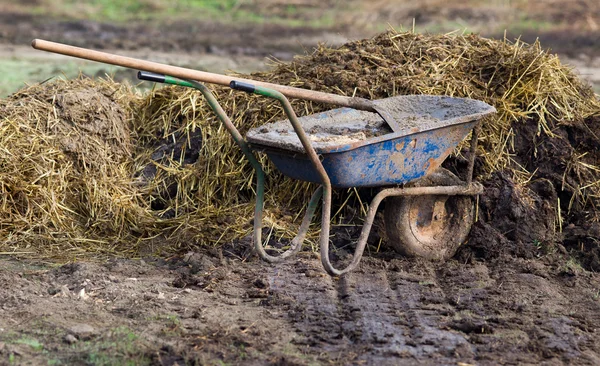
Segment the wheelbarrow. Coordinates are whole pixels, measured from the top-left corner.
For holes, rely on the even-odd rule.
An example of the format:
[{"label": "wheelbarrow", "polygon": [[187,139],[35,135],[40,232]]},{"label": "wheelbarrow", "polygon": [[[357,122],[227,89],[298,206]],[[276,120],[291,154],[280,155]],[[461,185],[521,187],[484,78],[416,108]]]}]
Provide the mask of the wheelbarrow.
[{"label": "wheelbarrow", "polygon": [[[483,191],[482,185],[472,180],[480,119],[495,112],[494,108],[483,102],[470,99],[423,95],[399,96],[373,101],[346,97],[242,79],[236,80],[225,76],[180,68],[39,40],[32,42],[35,48],[122,66],[143,69],[137,74],[140,79],[200,89],[210,106],[224,125],[256,171],[257,181],[253,240],[255,249],[261,258],[269,262],[279,262],[299,253],[312,219],[322,198],[320,244],[321,262],[329,275],[341,275],[354,269],[360,262],[379,205],[387,197],[384,219],[389,242],[398,252],[408,256],[420,256],[436,260],[449,259],[468,235],[474,219],[474,206],[472,198]],[[269,255],[263,246],[261,236],[264,195],[264,173],[252,150],[263,150],[281,172],[291,178],[321,184],[312,195],[297,235],[291,242],[289,249],[277,256]],[[329,237],[331,214],[332,188],[377,187],[381,189],[372,200],[350,264],[342,269],[334,268],[329,257]],[[247,142],[232,123],[208,88],[195,80],[183,80],[173,76],[191,78],[217,84],[228,82],[230,88],[277,99],[289,119],[251,129],[247,134]],[[464,181],[440,166],[444,160],[472,130],[469,161]],[[298,118],[283,92],[289,96],[352,107],[341,108]]]}]

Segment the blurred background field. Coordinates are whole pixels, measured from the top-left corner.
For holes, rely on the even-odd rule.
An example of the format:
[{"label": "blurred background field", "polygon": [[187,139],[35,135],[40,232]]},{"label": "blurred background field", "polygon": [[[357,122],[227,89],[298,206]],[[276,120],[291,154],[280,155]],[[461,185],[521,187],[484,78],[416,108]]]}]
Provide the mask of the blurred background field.
[{"label": "blurred background field", "polygon": [[600,2],[593,0],[544,0],[535,2],[522,0],[426,0],[422,1],[392,0],[358,1],[318,0],[189,0],[174,2],[154,0],[96,0],[83,2],[71,0],[30,0],[18,2],[3,0],[0,4],[0,66],[2,70],[0,96],[5,96],[28,84],[39,82],[53,76],[75,77],[80,71],[91,76],[111,75],[118,81],[133,80],[133,72],[96,63],[72,60],[31,50],[29,44],[32,38],[43,38],[89,48],[103,49],[131,56],[214,72],[234,71],[245,72],[265,70],[268,57],[289,61],[294,55],[309,52],[320,42],[335,45],[372,36],[391,27],[398,30],[413,29],[419,33],[473,32],[496,39],[521,37],[528,44],[539,38],[544,47],[560,55],[563,61],[576,67],[583,78],[594,84],[595,90],[600,92]]}]

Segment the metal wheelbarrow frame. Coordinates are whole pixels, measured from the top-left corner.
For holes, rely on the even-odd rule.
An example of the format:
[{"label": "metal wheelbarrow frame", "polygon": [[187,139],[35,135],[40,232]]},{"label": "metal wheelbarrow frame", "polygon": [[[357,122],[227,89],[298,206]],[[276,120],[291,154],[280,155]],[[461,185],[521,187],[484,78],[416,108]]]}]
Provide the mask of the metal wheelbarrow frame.
[{"label": "metal wheelbarrow frame", "polygon": [[[333,186],[329,175],[288,100],[282,93],[266,87],[233,81],[229,84],[231,88],[272,98],[280,102],[293,128],[299,139],[305,154],[316,175],[312,180],[321,184],[312,195],[297,235],[290,243],[290,248],[277,256],[268,255],[262,243],[262,224],[264,204],[264,186],[265,176],[261,165],[255,157],[249,145],[233,124],[209,89],[199,82],[182,80],[173,77],[144,72],[139,72],[138,77],[143,80],[147,80],[189,87],[200,90],[213,110],[256,171],[257,181],[253,239],[255,250],[263,260],[273,263],[281,262],[299,252],[321,197],[323,198],[321,221],[321,229],[319,241],[321,261],[324,268],[330,275],[339,276],[356,268],[361,260],[377,210],[382,201],[387,197],[428,196],[471,196],[480,194],[483,190],[482,185],[472,181],[475,154],[480,127],[479,120],[482,116],[495,111],[493,107],[463,123],[469,123],[473,131],[470,148],[466,180],[465,184],[455,184],[447,186],[427,186],[383,188],[370,203],[368,211],[351,263],[342,269],[335,268],[329,260],[329,240],[332,194]],[[445,157],[436,163],[438,167]],[[345,187],[343,183],[334,186]],[[377,183],[370,186],[382,185]],[[393,182],[386,185],[399,183]],[[429,173],[424,171],[422,175]],[[397,133],[396,125],[394,129]]]}]

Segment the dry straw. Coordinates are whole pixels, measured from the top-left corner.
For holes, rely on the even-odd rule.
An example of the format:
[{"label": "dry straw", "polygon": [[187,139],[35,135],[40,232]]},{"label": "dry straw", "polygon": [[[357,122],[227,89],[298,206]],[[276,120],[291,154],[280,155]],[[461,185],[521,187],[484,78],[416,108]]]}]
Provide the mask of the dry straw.
[{"label": "dry straw", "polygon": [[[245,237],[251,232],[255,174],[197,91],[173,87],[160,88],[142,98],[112,81],[94,82],[82,79],[30,87],[0,102],[1,122],[0,150],[2,168],[0,172],[2,252],[32,250],[45,256],[91,253],[135,253],[139,250],[174,249],[195,245],[213,245]],[[600,189],[598,154],[592,146],[597,140],[600,105],[595,95],[558,57],[543,50],[538,44],[492,40],[473,35],[428,35],[390,31],[371,39],[358,41],[335,48],[320,45],[312,54],[295,58],[291,63],[276,63],[271,71],[244,77],[345,95],[379,99],[401,94],[432,94],[479,99],[496,106],[498,114],[484,122],[479,153],[486,173],[502,170],[512,170],[515,182],[524,184],[542,174],[529,164],[539,141],[568,141],[565,129],[590,130],[588,144],[570,144],[568,158],[558,157],[555,164],[572,207],[595,219]],[[292,235],[312,187],[283,177],[260,155],[268,176],[265,226],[275,240]],[[215,95],[242,133],[255,126],[284,118],[281,108],[271,100],[215,86]],[[517,144],[519,126],[535,126],[529,150],[525,152]],[[306,115],[332,107],[296,100],[292,102],[298,115]],[[359,200],[352,190],[340,193],[340,202]],[[93,106],[80,112],[78,108],[84,103]]]}]

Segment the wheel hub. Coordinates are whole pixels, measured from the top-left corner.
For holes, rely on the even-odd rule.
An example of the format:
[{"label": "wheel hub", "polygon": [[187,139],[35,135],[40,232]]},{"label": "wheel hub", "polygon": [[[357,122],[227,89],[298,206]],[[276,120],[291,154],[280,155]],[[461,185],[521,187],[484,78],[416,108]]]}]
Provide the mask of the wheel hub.
[{"label": "wheel hub", "polygon": [[425,244],[430,243],[434,243],[438,241],[448,234],[448,229],[452,216],[446,208],[446,203],[449,196],[425,196],[414,200],[409,211],[409,216],[410,228],[414,236],[420,241]]}]

